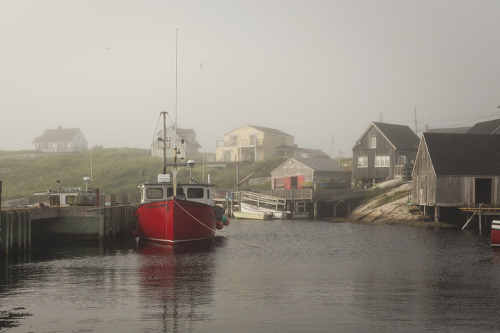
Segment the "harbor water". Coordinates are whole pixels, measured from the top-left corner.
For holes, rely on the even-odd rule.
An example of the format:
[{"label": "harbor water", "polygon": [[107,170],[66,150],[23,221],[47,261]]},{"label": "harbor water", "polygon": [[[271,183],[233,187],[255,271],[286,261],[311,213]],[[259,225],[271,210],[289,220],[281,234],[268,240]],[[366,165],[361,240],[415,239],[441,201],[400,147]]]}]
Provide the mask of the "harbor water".
[{"label": "harbor water", "polygon": [[425,332],[492,332],[498,329],[497,319],[500,312],[500,252],[490,247],[488,236],[469,230],[381,225],[363,225],[330,221],[285,220],[261,221],[232,220],[230,225],[219,232],[215,240],[190,246],[165,246],[139,243],[132,241],[103,248],[93,243],[53,242],[33,247],[30,256],[3,262],[0,271],[0,332]]}]

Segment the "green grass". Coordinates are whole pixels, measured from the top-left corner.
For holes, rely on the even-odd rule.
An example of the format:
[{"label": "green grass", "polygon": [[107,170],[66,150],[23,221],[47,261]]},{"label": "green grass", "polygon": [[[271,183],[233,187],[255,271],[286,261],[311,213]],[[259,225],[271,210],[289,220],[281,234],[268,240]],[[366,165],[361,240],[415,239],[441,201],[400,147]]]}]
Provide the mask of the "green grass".
[{"label": "green grass", "polygon": [[[91,175],[91,159],[92,161],[92,188],[99,188],[101,194],[132,195],[133,200],[138,200],[138,184],[145,181],[156,182],[158,173],[162,172],[162,159],[157,157],[148,157],[148,150],[125,148],[110,148],[94,147],[91,152],[59,154],[45,154],[32,151],[10,152],[0,151],[0,181],[2,181],[1,201],[20,198],[28,198],[32,203],[41,199],[32,195],[35,192],[43,192],[49,189],[56,189],[59,185],[55,182],[59,180],[62,186],[71,187],[86,187],[83,178]],[[205,181],[210,173],[211,183],[216,184],[219,189],[232,190],[236,188],[236,164],[229,165],[224,168],[205,168],[200,164],[193,168],[192,175],[197,182],[203,182],[203,174]],[[252,177],[270,177],[270,172],[283,163],[286,159],[277,159],[249,164],[241,164],[239,170],[239,180],[243,179],[251,173],[256,172]],[[182,167],[178,177],[180,181],[187,181],[189,177],[189,170]],[[270,184],[265,184],[265,188],[270,188]]]},{"label": "green grass", "polygon": [[365,196],[365,202],[371,201],[374,198],[390,191],[392,189],[390,188],[385,188],[383,189],[378,187],[374,187],[366,191]]},{"label": "green grass", "polygon": [[408,194],[409,193],[405,190],[401,190],[403,191],[398,191],[394,193],[391,195],[384,194],[381,198],[376,201],[373,207],[374,208],[381,206],[387,203],[392,202],[399,199],[407,196]]}]

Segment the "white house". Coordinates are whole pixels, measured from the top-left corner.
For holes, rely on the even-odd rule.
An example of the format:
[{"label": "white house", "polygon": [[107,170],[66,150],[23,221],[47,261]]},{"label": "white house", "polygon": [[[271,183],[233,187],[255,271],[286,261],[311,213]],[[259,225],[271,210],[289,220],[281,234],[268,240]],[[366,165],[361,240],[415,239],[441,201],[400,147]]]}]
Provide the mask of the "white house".
[{"label": "white house", "polygon": [[278,157],[277,152],[279,147],[289,146],[294,146],[294,137],[286,133],[272,128],[250,125],[243,125],[223,135],[225,140],[218,140],[216,148],[216,160],[226,162],[244,161],[251,162],[264,160]]},{"label": "white house", "polygon": [[88,144],[81,130],[77,128],[68,129],[64,129],[60,125],[58,129],[48,129],[40,136],[35,138],[32,143],[35,150],[45,152],[75,152],[85,150],[88,148]]},{"label": "white house", "polygon": [[[166,128],[167,135],[166,136],[167,159],[173,158],[174,138],[176,133],[177,136],[176,140],[177,146],[181,153],[179,157],[189,160],[191,159],[196,160],[199,158],[199,149],[201,146],[196,140],[196,134],[194,129],[185,129],[177,128],[176,132],[172,126]],[[152,149],[152,155],[160,157],[163,156],[163,146],[164,144],[162,140],[157,139]],[[163,139],[163,130],[158,131],[158,138]]]}]

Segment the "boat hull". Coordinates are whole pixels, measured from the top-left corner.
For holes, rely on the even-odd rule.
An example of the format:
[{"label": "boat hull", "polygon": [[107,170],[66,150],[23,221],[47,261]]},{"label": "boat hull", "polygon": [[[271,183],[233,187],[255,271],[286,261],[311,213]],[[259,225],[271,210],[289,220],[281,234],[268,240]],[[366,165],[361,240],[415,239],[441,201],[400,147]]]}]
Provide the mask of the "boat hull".
[{"label": "boat hull", "polygon": [[273,215],[272,213],[258,212],[251,212],[233,211],[233,216],[238,219],[242,219],[261,220],[271,220],[273,219]]},{"label": "boat hull", "polygon": [[213,207],[206,204],[187,200],[169,199],[170,200],[151,202],[142,204],[137,208],[136,213],[138,232],[138,236],[142,239],[152,242],[170,244],[202,240],[211,238],[215,236],[216,222],[216,215]]},{"label": "boat hull", "polygon": [[255,206],[248,204],[244,203],[240,203],[240,208],[241,212],[246,213],[256,213],[261,214],[259,213],[271,214],[273,215],[272,219],[291,219],[292,217],[292,212],[286,211],[280,211],[267,208],[263,207]]},{"label": "boat hull", "polygon": [[491,226],[491,246],[494,247],[500,247],[500,220],[493,220]]}]

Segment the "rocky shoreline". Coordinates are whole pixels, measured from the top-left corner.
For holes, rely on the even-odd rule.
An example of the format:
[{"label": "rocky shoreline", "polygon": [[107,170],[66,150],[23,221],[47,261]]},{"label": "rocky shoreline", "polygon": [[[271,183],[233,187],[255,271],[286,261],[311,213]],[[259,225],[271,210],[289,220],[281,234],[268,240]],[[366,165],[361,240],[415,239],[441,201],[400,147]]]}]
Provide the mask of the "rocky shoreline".
[{"label": "rocky shoreline", "polygon": [[397,192],[405,191],[409,191],[409,184],[401,184],[383,195],[378,196],[367,202],[355,208],[345,219],[351,222],[365,224],[377,224],[400,225],[412,226],[431,227],[457,227],[457,225],[441,222],[435,222],[423,216],[414,205],[408,202],[408,197],[406,196],[379,206],[376,203],[386,195],[391,195]]}]

